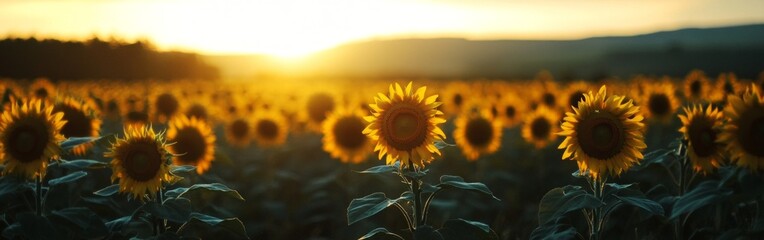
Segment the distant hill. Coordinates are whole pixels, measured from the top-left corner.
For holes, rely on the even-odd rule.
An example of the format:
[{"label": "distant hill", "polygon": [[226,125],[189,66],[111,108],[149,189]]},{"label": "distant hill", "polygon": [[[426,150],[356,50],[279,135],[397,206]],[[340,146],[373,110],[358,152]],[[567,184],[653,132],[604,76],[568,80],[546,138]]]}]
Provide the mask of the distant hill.
[{"label": "distant hill", "polygon": [[[546,40],[471,40],[451,38],[425,39],[407,39],[370,41],[347,44],[318,53],[306,60],[296,69],[303,74],[312,76],[368,78],[373,77],[391,78],[406,77],[449,78],[524,78],[531,77],[541,70],[548,70],[560,79],[597,78],[608,76],[627,77],[638,74],[683,76],[692,69],[699,68],[712,75],[732,70],[742,77],[756,77],[764,68],[764,24],[752,25],[699,29],[684,29],[631,36],[597,37],[575,40],[552,41]],[[278,65],[260,56],[259,67],[252,66],[261,76],[280,72]]]}]

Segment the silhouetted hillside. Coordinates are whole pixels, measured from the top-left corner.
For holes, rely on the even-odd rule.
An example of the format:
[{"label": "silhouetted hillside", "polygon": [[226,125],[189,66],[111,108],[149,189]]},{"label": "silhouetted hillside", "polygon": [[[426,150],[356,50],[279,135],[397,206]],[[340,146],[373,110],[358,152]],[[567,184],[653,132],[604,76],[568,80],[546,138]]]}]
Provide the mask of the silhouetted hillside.
[{"label": "silhouetted hillside", "polygon": [[304,70],[314,75],[357,77],[417,77],[440,78],[514,78],[531,77],[539,71],[545,69],[564,79],[616,76],[627,77],[637,74],[682,76],[693,69],[700,68],[710,74],[733,71],[742,77],[754,77],[764,69],[764,25],[741,26],[705,29],[686,29],[623,37],[600,37],[566,41],[502,40],[430,39],[408,39],[362,42],[345,45],[319,53],[304,64]]},{"label": "silhouetted hillside", "polygon": [[16,38],[0,40],[0,77],[27,79],[42,77],[54,79],[122,79],[126,80],[135,79],[217,79],[220,75],[216,68],[205,63],[196,54],[179,52],[158,52],[147,44],[140,41],[131,43],[102,41],[97,38],[84,42],[55,40],[51,39],[40,40],[33,38],[24,39]]}]

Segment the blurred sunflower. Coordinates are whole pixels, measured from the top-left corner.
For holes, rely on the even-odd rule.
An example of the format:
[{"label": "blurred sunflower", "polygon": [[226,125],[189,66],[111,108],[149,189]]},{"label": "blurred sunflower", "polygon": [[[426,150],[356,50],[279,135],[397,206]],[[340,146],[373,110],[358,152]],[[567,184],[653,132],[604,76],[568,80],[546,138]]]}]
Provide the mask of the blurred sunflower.
[{"label": "blurred sunflower", "polygon": [[0,156],[5,167],[2,174],[16,174],[32,180],[36,176],[44,178],[49,160],[57,158],[61,151],[59,144],[65,138],[59,133],[65,123],[62,113],[53,113],[53,106],[47,106],[43,107],[40,99],[32,99],[30,100],[14,101],[10,102],[10,109],[3,112],[0,122],[0,149]]},{"label": "blurred sunflower", "polygon": [[211,163],[214,159],[216,138],[211,128],[206,122],[195,117],[188,118],[185,114],[172,119],[167,134],[168,140],[174,144],[169,146],[172,153],[177,154],[173,158],[174,165],[191,165],[196,166],[196,172],[201,175],[209,169]]},{"label": "blurred sunflower", "polygon": [[[63,118],[66,122],[60,132],[65,138],[78,137],[98,137],[100,134],[101,121],[92,101],[80,100],[69,96],[54,104],[53,111],[57,113],[63,113]],[[77,146],[72,149],[72,153],[79,156],[83,156],[93,145],[92,143],[86,143]]]},{"label": "blurred sunflower", "polygon": [[764,100],[755,86],[751,86],[740,96],[730,94],[727,98],[728,103],[725,108],[724,113],[729,120],[725,126],[723,131],[720,135],[720,141],[727,143],[727,149],[730,154],[731,160],[735,161],[738,166],[745,167],[756,171],[764,169],[764,137]]},{"label": "blurred sunflower", "polygon": [[567,112],[561,127],[562,131],[558,134],[566,139],[557,147],[565,150],[562,156],[563,160],[569,159],[577,161],[580,171],[584,172],[588,170],[595,179],[599,179],[604,173],[613,176],[617,176],[643,158],[641,151],[646,148],[643,138],[643,117],[639,112],[639,107],[634,105],[632,101],[623,102],[624,97],[615,95],[606,96],[606,87],[602,86],[595,95],[592,91],[585,95],[585,100],[576,107],[573,112]]},{"label": "blurred sunflower", "polygon": [[336,104],[333,96],[328,93],[323,92],[315,93],[308,98],[306,104],[309,127],[314,130],[320,131],[321,125],[326,118],[328,114],[334,110]]},{"label": "blurred sunflower", "polygon": [[226,139],[228,143],[234,146],[239,147],[246,147],[250,143],[253,130],[252,127],[246,118],[237,118],[227,123],[225,131],[226,135]]},{"label": "blurred sunflower", "polygon": [[462,112],[462,108],[470,97],[471,87],[463,82],[455,81],[448,84],[443,92],[442,96],[442,107],[444,112],[450,116],[456,115]]},{"label": "blurred sunflower", "polygon": [[687,155],[693,164],[695,171],[706,173],[710,172],[719,167],[724,157],[724,143],[717,141],[723,126],[724,117],[723,113],[709,104],[705,110],[701,107],[696,105],[690,108],[684,107],[684,115],[678,115],[683,125],[679,130],[683,135],[684,139],[688,141]]},{"label": "blurred sunflower", "polygon": [[501,144],[502,127],[502,123],[494,118],[486,111],[480,112],[466,112],[459,116],[455,121],[456,128],[453,133],[456,143],[462,150],[468,160],[476,160],[482,154],[490,154],[496,152],[499,148]]},{"label": "blurred sunflower", "polygon": [[56,88],[48,79],[44,78],[37,78],[29,87],[29,96],[33,98],[47,100],[51,100],[55,98]]},{"label": "blurred sunflower", "polygon": [[396,161],[400,161],[401,167],[422,168],[434,158],[433,154],[441,155],[439,149],[434,146],[435,141],[443,141],[446,136],[438,125],[446,121],[442,117],[443,113],[435,109],[442,103],[435,101],[439,95],[425,96],[426,87],[420,87],[413,93],[411,81],[404,89],[398,83],[389,85],[389,95],[379,93],[375,98],[375,103],[370,105],[372,115],[363,118],[369,123],[362,132],[370,137],[376,142],[375,151],[379,152],[379,159],[386,155],[386,164],[393,165]]},{"label": "blurred sunflower", "polygon": [[579,103],[584,100],[584,94],[589,91],[590,85],[583,81],[578,81],[568,85],[567,89],[565,91],[565,97],[564,98],[566,106],[565,105],[564,111],[568,111],[572,110],[572,107],[576,107]]},{"label": "blurred sunflower", "polygon": [[502,98],[499,102],[497,106],[498,112],[498,118],[502,123],[505,128],[509,128],[515,126],[522,121],[522,115],[525,109],[526,104],[515,96],[514,94],[504,94]]},{"label": "blurred sunflower", "polygon": [[556,121],[557,122],[559,118],[557,113],[543,106],[539,106],[536,110],[529,114],[525,117],[522,129],[522,137],[529,143],[533,144],[538,150],[546,146],[557,138],[555,134],[557,127]]},{"label": "blurred sunflower", "polygon": [[539,89],[540,87],[540,91],[533,91],[540,94],[536,97],[538,103],[539,103],[550,109],[556,109],[559,107],[558,100],[559,102],[558,96],[560,93],[555,82],[551,81],[545,81],[539,86],[535,88]]},{"label": "blurred sunflower", "polygon": [[149,194],[153,199],[162,187],[162,183],[167,182],[172,180],[172,176],[169,171],[170,159],[172,155],[168,150],[164,139],[162,133],[157,134],[152,130],[150,126],[142,126],[138,127],[129,127],[124,130],[124,138],[119,138],[103,156],[111,159],[112,173],[112,182],[119,179],[120,192],[127,193],[134,198],[144,200],[144,195]]},{"label": "blurred sunflower", "polygon": [[707,96],[711,88],[710,84],[705,75],[702,71],[698,70],[693,70],[686,76],[685,81],[685,86],[684,93],[687,100],[691,102],[697,102],[706,101]]},{"label": "blurred sunflower", "polygon": [[152,98],[152,102],[151,106],[153,107],[151,119],[156,122],[165,123],[170,120],[181,112],[181,102],[173,93],[169,92],[164,92]]},{"label": "blurred sunflower", "polygon": [[641,97],[640,103],[643,115],[646,119],[654,119],[664,123],[670,121],[674,113],[680,104],[675,95],[675,89],[672,83],[667,80],[646,85],[644,93]]},{"label": "blurred sunflower", "polygon": [[366,114],[360,110],[353,111],[347,108],[339,108],[329,115],[323,124],[323,149],[330,154],[333,158],[337,158],[346,163],[359,163],[363,162],[372,150],[372,146],[371,139],[363,133],[366,123],[363,118]]},{"label": "blurred sunflower", "polygon": [[272,147],[282,145],[286,140],[288,132],[288,127],[284,118],[276,111],[270,110],[272,111],[263,111],[257,114],[253,126],[253,137],[259,146],[264,147]]},{"label": "blurred sunflower", "polygon": [[738,80],[734,73],[721,73],[718,77],[713,87],[711,99],[717,102],[725,102],[728,95],[737,94],[741,92],[741,89],[745,87]]}]

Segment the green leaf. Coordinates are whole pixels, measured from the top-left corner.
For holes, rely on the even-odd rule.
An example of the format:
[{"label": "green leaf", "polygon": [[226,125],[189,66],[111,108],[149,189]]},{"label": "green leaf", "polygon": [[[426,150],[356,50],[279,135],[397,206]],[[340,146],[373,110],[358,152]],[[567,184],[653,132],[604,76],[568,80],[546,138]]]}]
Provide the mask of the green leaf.
[{"label": "green leaf", "polygon": [[443,236],[431,226],[427,225],[421,225],[423,226],[418,226],[414,231],[414,238],[412,239],[421,240],[444,240],[444,236]]},{"label": "green leaf", "polygon": [[447,147],[454,147],[457,145],[453,144],[447,143],[444,141],[435,141],[434,144],[435,147],[439,149],[443,149]]},{"label": "green leaf", "polygon": [[729,189],[719,187],[719,181],[713,180],[706,181],[703,181],[690,191],[678,199],[674,204],[670,218],[673,219],[684,214],[688,214],[702,207],[722,201],[727,196],[731,195],[732,191]]},{"label": "green leaf", "polygon": [[618,199],[622,201],[626,204],[640,208],[651,214],[663,216],[665,212],[662,206],[658,203],[652,200],[642,197],[628,197],[614,196]]},{"label": "green leaf", "polygon": [[674,154],[676,151],[674,150],[661,149],[651,152],[645,154],[643,160],[637,165],[633,167],[629,170],[635,171],[639,171],[645,169],[651,165],[656,164],[668,169],[668,168],[676,158]]},{"label": "green leaf", "polygon": [[222,193],[226,195],[237,199],[242,201],[246,200],[235,190],[231,189],[225,185],[218,183],[212,183],[210,184],[195,184],[177,196],[178,198],[185,197],[191,194],[204,194],[202,195]]},{"label": "green leaf", "polygon": [[495,197],[489,188],[482,183],[476,182],[469,183],[465,182],[462,177],[449,175],[443,175],[440,179],[440,183],[435,187],[445,188],[449,188],[449,187],[462,189],[476,192],[488,195],[495,199],[501,201],[496,196]]},{"label": "green leaf", "polygon": [[542,225],[535,229],[531,234],[530,239],[533,240],[545,240],[568,239],[574,239],[578,233],[576,229],[570,225],[560,224],[545,224],[547,225]]},{"label": "green leaf", "polygon": [[165,191],[164,194],[165,198],[176,198],[182,193],[188,190],[188,188],[183,187],[179,187],[169,190]]},{"label": "green leaf", "polygon": [[[195,212],[191,213],[190,220],[182,225],[177,232],[179,236],[185,236],[198,237],[207,234],[211,235],[216,232],[223,231],[236,235],[234,237],[238,239],[248,239],[245,227],[241,221],[237,218],[229,218],[223,219]],[[215,235],[216,238],[226,239],[226,238]]]},{"label": "green leaf", "polygon": [[187,176],[196,174],[196,167],[191,165],[182,165],[178,166],[176,165],[172,165],[170,171],[171,174],[178,176]]},{"label": "green leaf", "polygon": [[452,219],[446,221],[441,229],[436,230],[443,236],[443,239],[448,240],[465,240],[469,239],[484,240],[499,239],[495,232],[492,231],[489,226],[483,223],[461,219]]},{"label": "green leaf", "polygon": [[405,195],[399,198],[395,199],[391,199],[387,198],[385,194],[381,192],[375,192],[364,197],[360,198],[353,199],[348,207],[347,211],[348,225],[350,225],[358,221],[365,219],[374,215],[378,213],[399,201],[404,200],[407,198]]},{"label": "green leaf", "polygon": [[365,170],[357,173],[374,174],[381,174],[394,173],[398,171],[398,167],[389,165],[378,165],[380,166],[375,166]]},{"label": "green leaf", "polygon": [[61,141],[60,147],[65,151],[69,151],[75,147],[79,145],[85,144],[88,143],[92,143],[96,144],[97,143],[106,142],[110,139],[116,136],[112,134],[113,135],[109,135],[97,137],[72,137],[67,139],[62,142]]},{"label": "green leaf", "polygon": [[585,191],[579,186],[569,185],[563,188],[555,188],[546,193],[539,204],[539,210],[538,215],[540,224],[545,224],[560,219],[566,214],[570,212],[586,208],[596,208],[604,205],[605,204],[591,194]]},{"label": "green leaf", "polygon": [[77,160],[71,160],[69,161],[65,160],[61,160],[54,164],[56,165],[69,170],[80,170],[95,169],[99,169],[108,167],[108,163],[98,161],[89,159],[79,159]]},{"label": "green leaf", "polygon": [[380,227],[373,230],[358,239],[361,240],[404,240],[404,238],[396,234],[391,232],[384,228]]},{"label": "green leaf", "polygon": [[93,193],[93,194],[106,197],[111,196],[119,192],[119,184],[114,184],[99,190]]},{"label": "green leaf", "polygon": [[3,230],[2,235],[4,239],[16,239],[20,238],[25,239],[55,239],[61,237],[52,223],[48,219],[43,216],[38,216],[30,212],[24,212],[16,215],[15,223],[8,226]]},{"label": "green leaf", "polygon": [[174,199],[168,199],[161,205],[155,201],[147,202],[135,211],[137,212],[134,215],[141,211],[149,213],[154,216],[166,219],[171,222],[179,223],[183,223],[189,220],[191,212],[191,205],[190,200],[183,198],[178,198]]},{"label": "green leaf", "polygon": [[53,179],[49,180],[48,184],[52,187],[60,184],[69,183],[80,179],[88,175],[87,174],[87,173],[83,171],[77,171],[58,178]]},{"label": "green leaf", "polygon": [[102,220],[94,212],[87,208],[81,207],[72,207],[53,211],[49,216],[50,220],[58,225],[65,226],[74,233],[81,234],[79,237],[91,239],[105,237],[108,233],[106,226]]}]

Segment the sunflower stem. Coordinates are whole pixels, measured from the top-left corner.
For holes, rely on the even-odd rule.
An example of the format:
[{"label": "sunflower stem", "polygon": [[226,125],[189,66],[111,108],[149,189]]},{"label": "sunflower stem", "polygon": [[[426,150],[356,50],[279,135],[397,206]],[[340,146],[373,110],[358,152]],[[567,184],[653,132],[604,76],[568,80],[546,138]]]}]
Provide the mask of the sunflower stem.
[{"label": "sunflower stem", "polygon": [[[420,180],[414,177],[410,177],[411,189],[414,196],[414,205],[415,211],[414,218],[414,222],[415,229],[420,226],[424,225],[423,220],[421,197]],[[411,172],[417,172],[413,164],[413,162],[409,161],[408,167]]]},{"label": "sunflower stem", "polygon": [[38,217],[42,215],[42,187],[41,176],[38,174],[35,179],[36,187],[35,205],[36,209],[36,214]]},{"label": "sunflower stem", "polygon": [[[157,223],[157,227],[158,231],[157,232],[157,236],[163,232],[164,232],[165,228],[165,220],[160,217],[157,217],[158,222]],[[157,193],[157,196],[156,200],[160,207],[162,207],[163,203],[163,194],[161,188],[160,188]]]},{"label": "sunflower stem", "polygon": [[[601,228],[603,224],[604,218],[601,206],[593,209],[592,213],[591,226],[590,239],[599,239],[600,235]],[[591,180],[592,187],[595,198],[601,201],[603,200],[603,193],[605,182],[606,180],[601,178],[596,178]]]}]

